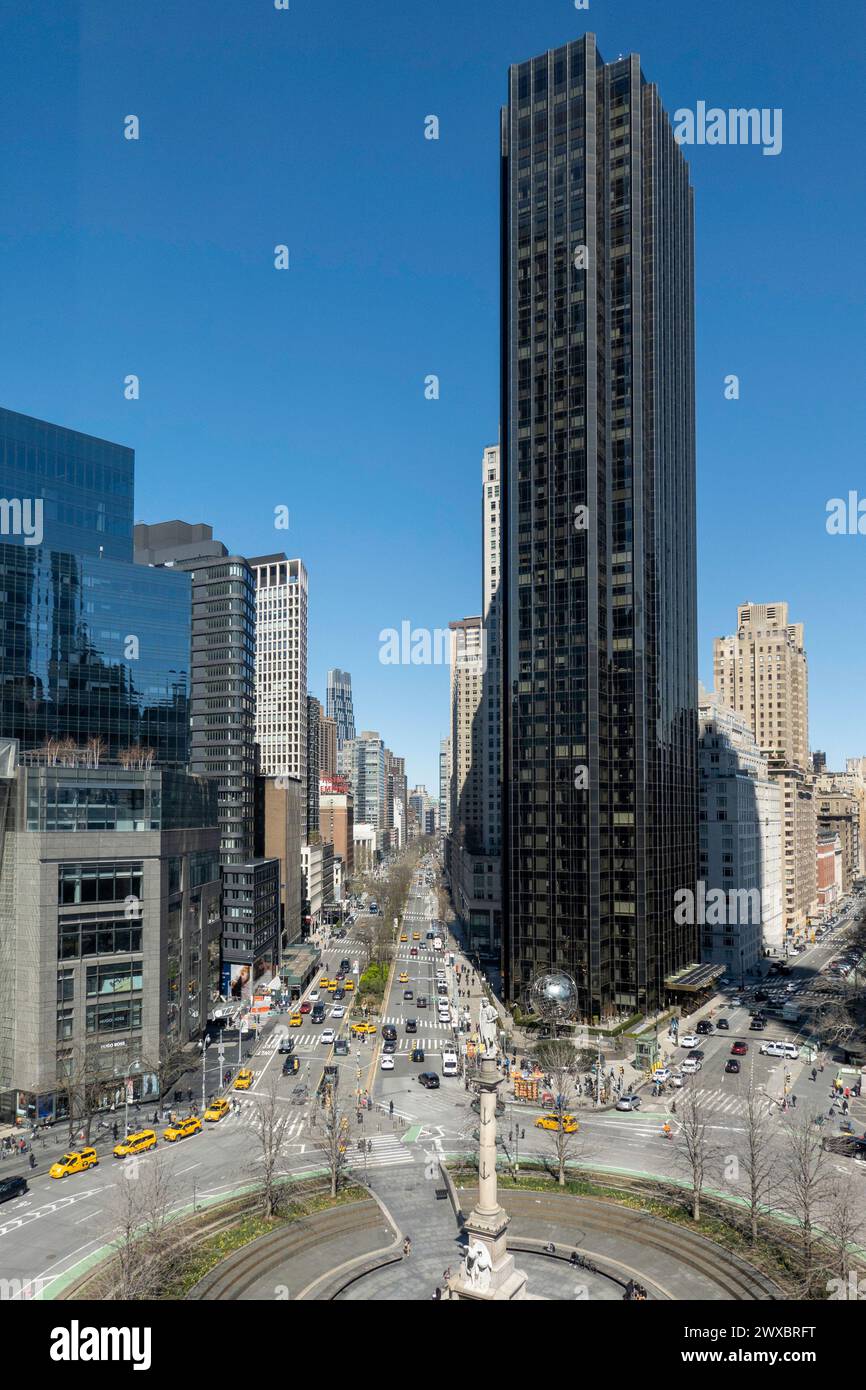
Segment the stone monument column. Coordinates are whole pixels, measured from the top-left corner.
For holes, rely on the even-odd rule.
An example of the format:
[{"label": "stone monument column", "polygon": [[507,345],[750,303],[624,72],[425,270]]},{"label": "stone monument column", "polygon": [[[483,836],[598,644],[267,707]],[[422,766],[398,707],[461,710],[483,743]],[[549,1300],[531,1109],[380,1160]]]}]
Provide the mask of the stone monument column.
[{"label": "stone monument column", "polygon": [[448,1298],[482,1301],[505,1301],[526,1298],[526,1275],[514,1268],[514,1257],[507,1252],[508,1215],[499,1203],[496,1165],[497,1097],[501,1079],[496,1066],[497,1032],[497,1014],[492,1005],[486,1003],[482,1005],[479,1021],[481,1056],[478,1080],[480,1099],[479,1156],[479,1188],[477,1201],[464,1226],[467,1239],[466,1253],[459,1272],[449,1283]]}]

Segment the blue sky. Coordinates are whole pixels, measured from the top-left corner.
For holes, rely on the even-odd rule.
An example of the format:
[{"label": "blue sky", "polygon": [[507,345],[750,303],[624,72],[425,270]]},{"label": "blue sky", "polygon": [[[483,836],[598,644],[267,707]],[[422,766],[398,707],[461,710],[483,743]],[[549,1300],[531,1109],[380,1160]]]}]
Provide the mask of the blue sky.
[{"label": "blue sky", "polygon": [[[697,206],[697,343],[700,670],[711,681],[713,635],[732,630],[738,602],[789,600],[792,619],[807,624],[811,741],[835,762],[866,751],[863,588],[866,536],[828,536],[825,502],[854,488],[864,497],[864,164],[861,146],[864,9],[859,0],[809,7],[779,0],[695,4],[695,0],[592,0],[587,12],[567,0],[293,0],[287,13],[268,0],[153,0],[133,6],[92,0],[83,4],[7,6],[0,20],[0,176],[5,195],[0,240],[4,405],[134,446],[137,455],[137,518],[206,520],[230,547],[249,554],[283,548],[304,558],[311,576],[310,689],[322,697],[329,665],[352,671],[358,726],[379,729],[415,779],[436,787],[438,740],[447,727],[447,669],[381,666],[378,632],[403,620],[432,629],[480,609],[480,452],[498,433],[498,115],[509,65],[593,29],[605,59],[636,50],[668,109],[696,105],[782,107],[784,150],[774,159],[751,147],[702,147],[689,151]],[[291,270],[273,270],[274,244],[290,245]],[[123,377],[140,375],[141,400],[124,401]],[[139,115],[141,140],[123,140],[123,118]],[[723,377],[740,376],[741,399],[724,400]],[[423,140],[424,116],[440,118],[440,141]],[[424,400],[426,374],[441,377],[441,399]],[[291,530],[274,531],[274,507],[289,506]]]}]

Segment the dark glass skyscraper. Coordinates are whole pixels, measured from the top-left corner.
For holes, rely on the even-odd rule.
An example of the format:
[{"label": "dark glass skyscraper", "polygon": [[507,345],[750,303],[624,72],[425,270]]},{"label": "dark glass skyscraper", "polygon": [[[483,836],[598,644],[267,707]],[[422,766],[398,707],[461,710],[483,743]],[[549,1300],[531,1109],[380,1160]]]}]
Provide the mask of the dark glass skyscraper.
[{"label": "dark glass skyscraper", "polygon": [[695,886],[697,698],[693,334],[693,206],[687,166],[653,84],[646,83],[634,54],[605,65],[589,36],[511,68],[502,126],[502,295],[504,746],[504,965],[506,994],[522,998],[535,972],[560,967],[575,975],[584,1019],[651,1009],[664,998],[666,977],[696,958],[695,928],[674,925],[675,889]]},{"label": "dark glass skyscraper", "polygon": [[[103,755],[112,759],[133,744],[149,748],[157,762],[185,764],[188,756],[190,633],[190,583],[188,575],[148,570],[133,565],[133,452],[128,448],[0,408],[0,735],[18,739],[23,751],[39,747],[49,738],[83,747],[90,739],[103,739]],[[29,535],[15,528],[18,515],[27,516]]]},{"label": "dark glass skyscraper", "polygon": [[356,737],[351,680],[351,673],[336,668],[328,671],[326,693],[326,716],[335,720],[336,726],[338,752],[347,743]]}]

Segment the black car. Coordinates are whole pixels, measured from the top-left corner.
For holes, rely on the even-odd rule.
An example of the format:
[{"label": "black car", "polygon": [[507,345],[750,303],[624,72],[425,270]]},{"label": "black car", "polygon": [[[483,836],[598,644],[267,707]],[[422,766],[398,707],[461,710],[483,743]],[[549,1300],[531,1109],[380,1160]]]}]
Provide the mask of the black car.
[{"label": "black car", "polygon": [[[26,1195],[29,1190],[26,1178],[19,1176],[0,1179],[0,1203]],[[439,1085],[437,1077],[435,1085]]]},{"label": "black car", "polygon": [[383,1045],[383,1053],[386,1055],[391,1055],[395,1053],[397,1049],[396,1041],[388,1039],[390,1040],[385,1041]]},{"label": "black car", "polygon": [[427,1089],[437,1089],[440,1085],[440,1080],[438,1074],[434,1072],[426,1072],[419,1074],[418,1081]]},{"label": "black car", "polygon": [[288,1056],[285,1061],[282,1068],[282,1075],[287,1076],[294,1075],[299,1071],[300,1065],[298,1056]]},{"label": "black car", "polygon": [[692,1049],[688,1054],[688,1058],[698,1061],[703,1061],[705,1057],[704,1051],[700,1049]]},{"label": "black car", "polygon": [[411,989],[405,989],[403,992],[403,997],[404,1001],[412,1001],[414,998],[414,991]]},{"label": "black car", "polygon": [[709,1019],[702,1019],[697,1023],[696,1032],[700,1035],[711,1035],[714,1031],[714,1026]]},{"label": "black car", "polygon": [[729,1058],[726,1063],[725,1068],[725,1073],[740,1073],[740,1062],[735,1058]]},{"label": "black car", "polygon": [[428,1000],[426,995],[419,995],[416,1001],[416,1005],[419,1009],[423,1009],[428,1007]]},{"label": "black car", "polygon": [[730,1026],[728,1018],[719,1018],[716,1023],[717,1029],[722,1030],[729,1030]]},{"label": "black car", "polygon": [[396,1041],[397,1035],[396,1027],[392,1025],[384,1025],[381,1031],[383,1040],[388,1041]]},{"label": "black car", "polygon": [[406,1020],[405,1028],[406,1034],[417,1033],[417,1021],[413,1018]]},{"label": "black car", "polygon": [[414,1063],[423,1062],[425,1059],[425,1054],[423,1048],[419,1047],[414,1047],[410,1055],[410,1060]]},{"label": "black car", "polygon": [[346,992],[344,988],[341,987],[334,991],[333,998],[336,1002],[337,1001],[344,999],[346,995]]},{"label": "black car", "polygon": [[347,958],[340,961],[340,971],[344,974],[349,972],[350,966],[350,962]]},{"label": "black car", "polygon": [[279,1054],[284,1055],[289,1055],[294,1053],[295,1047],[295,1043],[293,1038],[287,1036],[281,1038],[278,1049]]},{"label": "black car", "polygon": [[757,990],[754,995],[755,1002],[761,1002],[767,1000],[769,996],[765,991],[761,990]]},{"label": "black car", "polygon": [[751,1031],[763,1031],[766,1026],[766,1019],[757,1016],[751,1019],[750,1028]]}]

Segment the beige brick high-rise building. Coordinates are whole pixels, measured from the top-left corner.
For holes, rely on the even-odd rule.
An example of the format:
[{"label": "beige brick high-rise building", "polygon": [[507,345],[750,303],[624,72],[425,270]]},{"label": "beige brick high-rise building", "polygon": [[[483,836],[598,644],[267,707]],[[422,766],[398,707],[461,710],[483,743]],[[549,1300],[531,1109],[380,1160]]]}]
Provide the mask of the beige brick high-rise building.
[{"label": "beige brick high-rise building", "polygon": [[788,623],[788,606],[785,602],[770,604],[743,604],[738,607],[737,632],[731,636],[716,638],[714,646],[714,676],[716,693],[721,701],[747,718],[761,750],[782,755],[790,766],[807,771],[810,767],[808,736],[808,673],[803,623]]},{"label": "beige brick high-rise building", "polygon": [[737,632],[714,640],[714,677],[718,699],[743,716],[750,725],[760,750],[768,759],[770,776],[779,783],[782,800],[782,883],[787,939],[798,936],[817,900],[816,835],[817,828],[808,734],[808,672],[803,623],[789,623],[787,602],[764,604],[744,603],[737,608]]}]

